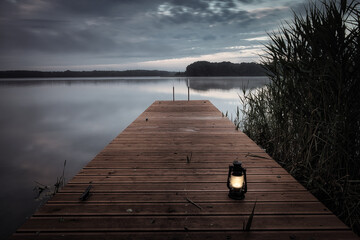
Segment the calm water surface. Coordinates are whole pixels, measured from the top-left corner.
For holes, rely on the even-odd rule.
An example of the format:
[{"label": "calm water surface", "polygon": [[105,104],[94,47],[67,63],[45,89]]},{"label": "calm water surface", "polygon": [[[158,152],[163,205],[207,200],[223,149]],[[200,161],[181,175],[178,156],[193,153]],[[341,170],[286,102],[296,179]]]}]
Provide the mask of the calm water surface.
[{"label": "calm water surface", "polygon": [[[66,181],[70,179],[101,150],[156,100],[172,100],[172,87],[175,87],[175,100],[187,100],[187,78],[151,78],[106,78],[62,79],[24,79],[8,80],[0,79],[0,216],[0,239],[5,239],[15,231],[33,213],[40,203],[33,198],[37,195],[33,190],[36,181],[46,185],[53,185],[62,173],[64,160],[68,160],[65,170]],[[190,78],[190,96],[191,100],[208,99],[221,111],[230,115],[235,113],[236,107],[240,106],[239,95],[242,88],[259,88],[269,80],[265,77],[228,77],[226,78]]]}]

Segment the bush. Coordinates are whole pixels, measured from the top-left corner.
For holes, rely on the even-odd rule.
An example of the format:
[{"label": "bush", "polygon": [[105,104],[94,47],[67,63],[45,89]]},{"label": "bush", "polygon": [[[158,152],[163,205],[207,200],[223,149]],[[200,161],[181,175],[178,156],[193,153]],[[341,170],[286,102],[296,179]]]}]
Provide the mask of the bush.
[{"label": "bush", "polygon": [[262,60],[264,65],[269,72],[270,84],[256,92],[247,93],[243,99],[243,119],[242,128],[246,134],[261,146],[309,189],[337,215],[357,232],[359,232],[360,206],[359,200],[360,188],[360,79],[360,50],[359,46],[360,36],[359,28],[360,22],[359,3],[355,1],[350,2],[331,0],[320,4],[310,3],[305,12],[304,16],[294,13],[293,22],[285,24],[276,32],[269,34],[271,41],[266,47],[266,54]]}]

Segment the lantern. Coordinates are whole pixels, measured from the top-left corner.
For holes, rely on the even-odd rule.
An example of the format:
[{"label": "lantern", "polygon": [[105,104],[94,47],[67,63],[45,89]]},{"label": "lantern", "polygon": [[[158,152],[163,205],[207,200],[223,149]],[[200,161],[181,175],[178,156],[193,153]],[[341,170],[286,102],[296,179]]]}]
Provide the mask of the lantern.
[{"label": "lantern", "polygon": [[247,190],[246,169],[242,167],[242,163],[238,161],[234,161],[232,167],[230,164],[229,169],[227,183],[227,187],[229,188],[229,192],[228,196],[233,199],[240,200],[241,200],[245,198],[245,194]]}]

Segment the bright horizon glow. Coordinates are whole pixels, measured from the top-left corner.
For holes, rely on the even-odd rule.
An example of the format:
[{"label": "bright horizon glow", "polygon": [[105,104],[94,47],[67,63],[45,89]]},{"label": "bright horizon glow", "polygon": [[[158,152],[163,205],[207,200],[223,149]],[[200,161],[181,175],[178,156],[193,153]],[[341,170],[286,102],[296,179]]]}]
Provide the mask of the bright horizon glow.
[{"label": "bright horizon glow", "polygon": [[187,66],[194,62],[199,61],[220,62],[227,61],[235,63],[250,62],[260,62],[260,55],[264,53],[261,45],[256,45],[245,47],[240,46],[226,47],[225,49],[236,50],[232,52],[220,52],[213,54],[207,54],[205,55],[176,58],[138,62],[122,64],[107,64],[85,65],[59,66],[52,66],[42,67],[38,66],[37,68],[45,71],[52,70],[62,71],[69,70],[128,70],[151,70],[178,71],[184,72]]}]

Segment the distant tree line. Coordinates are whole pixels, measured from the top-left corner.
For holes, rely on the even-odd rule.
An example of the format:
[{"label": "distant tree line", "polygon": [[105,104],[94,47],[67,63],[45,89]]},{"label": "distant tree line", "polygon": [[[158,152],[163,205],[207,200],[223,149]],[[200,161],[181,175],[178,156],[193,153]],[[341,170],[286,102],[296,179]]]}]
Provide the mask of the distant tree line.
[{"label": "distant tree line", "polygon": [[191,64],[187,66],[185,74],[187,76],[265,76],[266,72],[262,66],[262,65],[255,63],[237,63],[225,62],[213,63],[206,61],[199,61]]},{"label": "distant tree line", "polygon": [[177,76],[181,77],[182,76],[264,76],[267,74],[261,64],[253,63],[235,63],[227,62],[213,63],[205,61],[198,61],[187,66],[185,72],[175,72],[152,70],[137,70],[115,71],[69,71],[71,70],[63,71],[32,71],[22,70],[0,71],[0,78],[56,78],[79,77],[137,77],[142,76],[146,77],[157,76],[166,77]]},{"label": "distant tree line", "polygon": [[150,70],[137,70],[115,71],[68,71],[70,70],[64,71],[53,72],[37,71],[30,71],[17,70],[13,71],[0,71],[0,78],[51,78],[55,77],[59,78],[74,77],[124,77],[147,76],[173,76],[176,74],[173,72],[164,71]]}]

